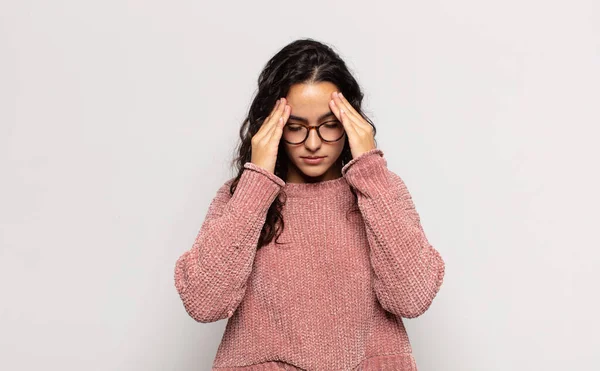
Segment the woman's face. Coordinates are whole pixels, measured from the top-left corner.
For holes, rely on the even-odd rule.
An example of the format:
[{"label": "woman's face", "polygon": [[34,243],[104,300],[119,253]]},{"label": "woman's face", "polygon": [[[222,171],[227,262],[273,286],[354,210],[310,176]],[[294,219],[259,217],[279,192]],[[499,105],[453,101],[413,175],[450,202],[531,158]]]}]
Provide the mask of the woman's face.
[{"label": "woman's face", "polygon": [[[309,135],[305,142],[298,144],[290,144],[282,140],[283,146],[289,160],[287,177],[286,182],[297,183],[317,182],[339,178],[341,174],[341,161],[338,160],[343,150],[346,136],[345,132],[337,142],[328,142],[322,141],[315,130],[310,130]],[[337,123],[343,129],[342,123],[337,118],[329,107],[329,102],[332,98],[332,92],[340,90],[331,82],[319,82],[312,84],[296,84],[292,85],[286,97],[287,103],[291,107],[290,116],[286,125],[303,124],[310,126],[317,126],[323,123],[327,123],[333,125]],[[303,156],[326,156],[317,164],[311,164],[305,160]]]}]

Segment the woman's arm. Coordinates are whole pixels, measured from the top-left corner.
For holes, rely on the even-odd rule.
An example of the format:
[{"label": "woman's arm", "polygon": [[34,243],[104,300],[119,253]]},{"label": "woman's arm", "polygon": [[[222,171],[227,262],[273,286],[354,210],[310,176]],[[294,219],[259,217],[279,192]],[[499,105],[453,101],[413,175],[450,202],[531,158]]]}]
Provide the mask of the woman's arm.
[{"label": "woman's arm", "polygon": [[270,206],[277,196],[285,182],[274,174],[250,162],[246,162],[234,194],[230,196],[229,187],[233,179],[228,180],[217,192],[209,207],[208,212],[192,247],[180,256],[175,265],[175,285],[185,308],[189,315],[197,321],[207,323],[231,317],[244,296],[247,280],[251,272],[259,238]]},{"label": "woman's arm", "polygon": [[379,301],[384,309],[398,316],[412,318],[419,316],[428,309],[441,286],[445,272],[445,264],[439,252],[431,246],[427,239],[420,222],[420,218],[407,187],[400,177],[387,168],[387,162],[380,149],[375,148],[351,160],[342,170],[342,174],[356,191],[358,199],[358,205],[364,220],[370,249],[370,258],[374,273],[374,290]]}]

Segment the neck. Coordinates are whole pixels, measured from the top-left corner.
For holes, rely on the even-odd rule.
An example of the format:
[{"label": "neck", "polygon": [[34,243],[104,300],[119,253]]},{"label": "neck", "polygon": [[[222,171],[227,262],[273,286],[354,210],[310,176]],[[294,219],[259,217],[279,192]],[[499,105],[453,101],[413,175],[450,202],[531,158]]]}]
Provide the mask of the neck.
[{"label": "neck", "polygon": [[288,168],[288,173],[285,180],[286,184],[283,190],[288,197],[299,198],[324,197],[332,197],[350,189],[349,185],[341,174],[341,161],[338,161],[333,165],[323,174],[317,177],[310,177],[303,173],[296,167],[290,164]]},{"label": "neck", "polygon": [[285,181],[287,183],[292,183],[296,184],[301,183],[316,183],[326,181],[334,180],[339,178],[342,176],[341,173],[342,166],[341,165],[341,161],[338,161],[333,165],[324,173],[318,176],[310,176],[303,173],[298,167],[291,163],[288,163],[288,168],[287,175]]}]

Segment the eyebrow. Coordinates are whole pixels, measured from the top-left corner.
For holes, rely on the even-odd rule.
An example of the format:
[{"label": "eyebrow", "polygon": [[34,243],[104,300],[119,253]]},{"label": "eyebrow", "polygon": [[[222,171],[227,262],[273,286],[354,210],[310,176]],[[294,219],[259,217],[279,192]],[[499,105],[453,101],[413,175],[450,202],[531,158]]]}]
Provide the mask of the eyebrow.
[{"label": "eyebrow", "polygon": [[[294,115],[290,115],[288,119],[291,120],[297,120],[306,123],[308,123],[308,119],[300,117]],[[318,121],[320,121],[326,118],[333,116],[335,116],[333,112],[329,112],[322,115],[318,118]]]}]

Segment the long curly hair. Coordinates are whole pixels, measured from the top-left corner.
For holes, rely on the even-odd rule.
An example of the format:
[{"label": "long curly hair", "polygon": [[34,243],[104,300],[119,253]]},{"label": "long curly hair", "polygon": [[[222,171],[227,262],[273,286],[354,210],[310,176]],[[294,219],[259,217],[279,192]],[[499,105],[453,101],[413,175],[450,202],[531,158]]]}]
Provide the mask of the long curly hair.
[{"label": "long curly hair", "polygon": [[[268,61],[259,76],[258,81],[258,87],[247,116],[244,120],[239,131],[240,141],[235,149],[236,155],[231,164],[237,170],[237,174],[230,186],[230,194],[233,195],[244,169],[244,164],[251,160],[252,148],[251,139],[256,134],[274,106],[276,100],[287,95],[291,86],[300,83],[308,83],[329,82],[334,84],[355,109],[368,122],[372,125],[375,135],[376,131],[375,126],[362,110],[362,101],[364,96],[359,85],[344,62],[331,46],[310,38],[296,40],[285,46]],[[265,222],[260,235],[257,248],[267,245],[275,238],[275,244],[282,244],[276,240],[281,234],[285,225],[281,212],[287,198],[283,189],[268,210]],[[274,174],[285,181],[288,169],[288,158],[283,147],[285,142],[280,141]],[[343,150],[339,158],[342,167],[352,160],[352,156],[347,135]],[[354,207],[348,211],[358,211],[355,191],[351,189],[354,196]]]}]

